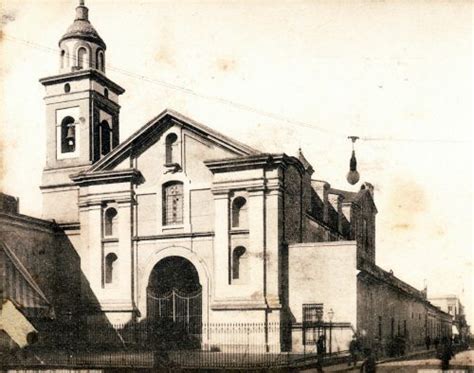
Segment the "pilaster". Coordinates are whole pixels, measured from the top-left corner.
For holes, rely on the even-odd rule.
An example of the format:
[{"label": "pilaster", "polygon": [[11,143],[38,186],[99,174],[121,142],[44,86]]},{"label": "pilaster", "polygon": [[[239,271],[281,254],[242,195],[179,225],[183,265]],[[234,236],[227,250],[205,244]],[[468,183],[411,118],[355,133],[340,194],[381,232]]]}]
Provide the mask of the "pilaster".
[{"label": "pilaster", "polygon": [[249,226],[249,245],[248,249],[249,253],[249,257],[250,279],[249,283],[252,284],[253,295],[253,299],[261,300],[264,304],[265,288],[265,272],[264,270],[266,258],[265,245],[265,197],[264,186],[259,187],[255,187],[248,190],[249,202],[248,214]]},{"label": "pilaster", "polygon": [[225,298],[229,293],[229,277],[230,273],[229,268],[229,191],[220,191],[214,193],[215,216],[215,220],[214,255],[214,296],[216,300]]},{"label": "pilaster", "polygon": [[267,193],[266,198],[266,263],[265,267],[266,287],[266,295],[267,303],[270,308],[277,308],[281,307],[280,292],[281,280],[287,281],[287,263],[285,266],[285,259],[282,255],[280,246],[282,241],[282,215],[283,192],[278,186]]},{"label": "pilaster", "polygon": [[83,269],[88,279],[90,286],[96,295],[100,294],[102,287],[102,274],[103,270],[102,265],[103,262],[102,257],[102,211],[101,204],[90,204],[85,209],[87,232],[87,242],[88,260],[87,267]]},{"label": "pilaster", "polygon": [[120,296],[123,300],[128,302],[132,300],[132,272],[133,266],[132,235],[132,229],[133,225],[132,218],[132,199],[127,199],[118,201],[118,230],[119,236],[118,251],[120,278],[119,277],[120,287]]}]

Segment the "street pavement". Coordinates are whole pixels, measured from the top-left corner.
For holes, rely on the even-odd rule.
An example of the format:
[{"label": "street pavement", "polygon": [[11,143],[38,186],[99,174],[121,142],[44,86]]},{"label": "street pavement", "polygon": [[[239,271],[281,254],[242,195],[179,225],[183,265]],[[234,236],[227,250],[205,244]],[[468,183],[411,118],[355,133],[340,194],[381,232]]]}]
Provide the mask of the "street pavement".
[{"label": "street pavement", "polygon": [[[413,360],[404,360],[384,362],[377,363],[377,373],[401,372],[402,373],[441,373],[441,360],[434,358],[428,358],[424,359],[418,358],[413,358]],[[443,372],[452,373],[463,373],[465,372],[474,373],[474,350],[468,350],[456,354],[454,358],[450,362],[450,369]],[[360,372],[361,363],[360,361],[356,367],[350,367],[346,364],[339,364],[322,368],[324,372]],[[306,373],[316,373],[317,369],[310,369],[303,371]]]},{"label": "street pavement", "polygon": [[[433,358],[422,359],[399,361],[395,361],[384,363],[377,365],[377,372],[405,372],[412,373],[410,372],[429,373],[442,372],[440,360]],[[468,350],[459,353],[451,360],[449,370],[444,372],[474,372],[474,350]]]}]

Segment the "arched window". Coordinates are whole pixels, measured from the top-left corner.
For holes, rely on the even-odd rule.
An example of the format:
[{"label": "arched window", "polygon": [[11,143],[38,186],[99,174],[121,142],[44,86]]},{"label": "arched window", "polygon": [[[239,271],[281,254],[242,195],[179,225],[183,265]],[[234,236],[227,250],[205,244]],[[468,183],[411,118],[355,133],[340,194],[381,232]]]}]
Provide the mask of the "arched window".
[{"label": "arched window", "polygon": [[96,53],[96,69],[102,71],[103,73],[104,69],[104,54],[103,50],[99,49],[98,49]]},{"label": "arched window", "polygon": [[106,120],[105,120],[101,122],[100,127],[100,151],[101,155],[105,155],[109,153],[111,149],[111,136],[110,134],[111,130],[109,124]]},{"label": "arched window", "polygon": [[234,248],[232,255],[232,278],[233,280],[237,280],[242,278],[242,270],[243,258],[246,252],[245,248],[241,246]]},{"label": "arched window", "polygon": [[180,182],[171,182],[163,185],[163,225],[182,224],[183,222],[183,184]]},{"label": "arched window", "polygon": [[87,51],[85,47],[80,47],[77,52],[77,65],[79,69],[80,69],[84,68],[87,56]]},{"label": "arched window", "polygon": [[65,55],[66,53],[64,49],[62,51],[61,49],[60,56],[60,60],[61,68],[64,68],[65,66]]},{"label": "arched window", "polygon": [[106,208],[104,215],[104,236],[109,237],[113,237],[117,236],[117,226],[118,214],[116,209],[112,207],[111,207],[107,209]]},{"label": "arched window", "polygon": [[66,116],[61,123],[61,153],[70,153],[75,151],[76,145],[75,120],[70,116]]},{"label": "arched window", "polygon": [[106,256],[105,261],[105,282],[106,284],[110,284],[114,282],[116,275],[117,277],[115,269],[117,260],[118,259],[117,255],[113,253],[110,253]]},{"label": "arched window", "polygon": [[170,164],[177,163],[177,135],[173,133],[170,133],[166,138],[165,142],[166,144],[166,161],[165,159],[166,164]]},{"label": "arched window", "polygon": [[247,206],[246,199],[242,197],[237,197],[233,200],[232,205],[232,227],[235,228],[242,228],[247,226]]}]

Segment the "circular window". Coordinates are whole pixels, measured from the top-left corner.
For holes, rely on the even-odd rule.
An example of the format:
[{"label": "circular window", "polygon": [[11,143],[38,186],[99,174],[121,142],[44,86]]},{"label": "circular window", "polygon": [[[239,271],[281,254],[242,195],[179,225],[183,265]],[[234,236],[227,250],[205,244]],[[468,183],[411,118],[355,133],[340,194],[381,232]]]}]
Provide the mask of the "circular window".
[{"label": "circular window", "polygon": [[70,85],[71,84],[67,83],[64,85],[64,89],[65,93],[69,93],[71,89]]},{"label": "circular window", "polygon": [[107,99],[109,95],[108,89],[106,87],[104,90],[104,95]]}]

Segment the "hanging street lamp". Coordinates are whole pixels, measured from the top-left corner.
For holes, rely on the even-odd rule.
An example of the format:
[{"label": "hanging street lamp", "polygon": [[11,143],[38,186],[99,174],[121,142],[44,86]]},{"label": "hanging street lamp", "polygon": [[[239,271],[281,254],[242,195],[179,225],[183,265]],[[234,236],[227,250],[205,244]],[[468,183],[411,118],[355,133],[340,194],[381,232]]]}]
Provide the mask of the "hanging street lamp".
[{"label": "hanging street lamp", "polygon": [[360,177],[360,176],[357,170],[357,161],[355,155],[354,144],[359,137],[355,136],[348,136],[348,138],[352,140],[352,155],[350,161],[350,169],[348,173],[346,178],[349,184],[353,185],[357,183],[359,181]]}]

